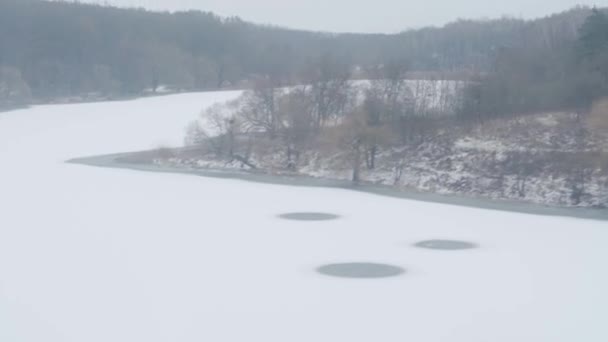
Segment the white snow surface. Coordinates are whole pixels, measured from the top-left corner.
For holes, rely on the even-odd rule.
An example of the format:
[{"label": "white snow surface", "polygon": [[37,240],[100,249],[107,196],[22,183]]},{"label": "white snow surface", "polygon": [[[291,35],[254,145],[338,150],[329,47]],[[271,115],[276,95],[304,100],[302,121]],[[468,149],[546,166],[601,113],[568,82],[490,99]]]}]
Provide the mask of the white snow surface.
[{"label": "white snow surface", "polygon": [[[13,342],[125,342],[146,341],[381,342],[385,341],[498,342],[603,342],[608,341],[606,322],[608,315],[608,226],[607,222],[518,214],[396,199],[342,190],[281,186],[180,175],[97,168],[63,163],[71,158],[181,144],[186,124],[196,118],[204,106],[239,95],[235,92],[176,95],[123,102],[45,106],[0,114],[0,341]],[[317,274],[314,269],[322,264],[353,261],[389,263],[408,269],[404,276],[387,279],[363,280],[333,278]],[[480,244],[480,249],[453,252],[424,250],[411,247],[417,241],[435,238],[465,240]],[[341,215],[342,219],[317,223],[278,220],[278,213],[318,211]]]}]

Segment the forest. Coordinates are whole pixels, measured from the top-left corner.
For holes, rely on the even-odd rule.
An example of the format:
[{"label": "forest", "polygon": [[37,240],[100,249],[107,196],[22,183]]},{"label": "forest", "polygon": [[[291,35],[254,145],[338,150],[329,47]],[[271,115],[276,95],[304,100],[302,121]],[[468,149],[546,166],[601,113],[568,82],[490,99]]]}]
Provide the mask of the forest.
[{"label": "forest", "polygon": [[300,31],[248,23],[236,17],[222,18],[211,13],[194,11],[174,13],[149,12],[142,9],[122,9],[105,6],[35,0],[5,0],[0,3],[0,102],[3,107],[75,99],[109,99],[153,93],[168,88],[174,91],[205,90],[227,88],[251,88],[257,81],[270,79],[276,85],[311,83],[317,74],[329,66],[341,70],[351,79],[373,79],[385,76],[385,65],[406,64],[407,72],[402,75],[407,78],[465,80],[471,83],[463,109],[467,116],[494,115],[509,112],[524,112],[547,108],[587,106],[605,93],[605,16],[602,11],[582,7],[536,20],[505,18],[493,20],[459,20],[445,26],[406,31],[399,34],[338,34]]}]

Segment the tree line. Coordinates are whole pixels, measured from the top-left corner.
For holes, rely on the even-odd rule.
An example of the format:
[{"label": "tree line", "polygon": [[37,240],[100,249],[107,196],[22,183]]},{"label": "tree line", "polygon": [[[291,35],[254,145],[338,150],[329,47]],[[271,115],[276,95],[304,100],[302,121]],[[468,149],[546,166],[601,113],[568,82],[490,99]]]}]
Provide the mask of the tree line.
[{"label": "tree line", "polygon": [[465,98],[465,103],[462,109],[462,117],[480,122],[490,119],[553,110],[570,110],[583,114],[588,113],[596,101],[608,96],[608,17],[605,11],[593,8],[584,18],[581,25],[574,26],[575,31],[565,30],[569,34],[558,35],[559,29],[555,34],[549,35],[547,40],[541,44],[524,42],[512,47],[502,47],[498,50],[491,69],[485,74],[472,79]]},{"label": "tree line", "polygon": [[251,85],[255,79],[269,78],[282,84],[300,84],[314,78],[315,67],[323,57],[338,61],[355,78],[373,78],[383,66],[395,61],[407,61],[409,73],[420,72],[420,77],[468,78],[492,71],[496,57],[505,49],[534,46],[540,49],[558,48],[574,38],[590,9],[579,8],[557,15],[532,21],[509,19],[470,21],[461,20],[441,28],[428,28],[391,35],[381,34],[335,34],[294,30],[248,23],[238,18],[221,18],[211,13],[195,11],[174,13],[151,12],[139,9],[123,9],[96,5],[36,0],[3,0],[0,4],[0,99],[4,104],[92,94],[108,96],[138,95],[145,91],[158,91],[162,85],[177,90],[202,90]]}]

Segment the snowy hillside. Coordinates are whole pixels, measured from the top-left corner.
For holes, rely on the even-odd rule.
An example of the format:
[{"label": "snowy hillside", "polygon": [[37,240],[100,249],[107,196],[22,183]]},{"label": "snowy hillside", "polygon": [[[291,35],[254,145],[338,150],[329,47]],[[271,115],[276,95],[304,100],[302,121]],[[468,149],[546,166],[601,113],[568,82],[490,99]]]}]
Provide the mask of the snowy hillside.
[{"label": "snowy hillside", "polygon": [[[384,185],[398,189],[493,199],[529,202],[550,206],[607,208],[608,202],[608,136],[603,132],[594,130],[575,114],[565,113],[543,113],[527,117],[491,122],[471,130],[455,126],[419,143],[395,145],[379,148],[374,167],[361,170],[361,182]],[[159,165],[186,169],[248,170],[254,167],[256,172],[281,175],[302,175],[318,178],[350,181],[353,176],[352,151],[324,143],[323,138],[317,143],[298,154],[297,161],[288,165],[284,143],[245,136],[237,145],[236,153],[247,158],[248,163],[218,154],[212,143],[203,141],[184,152],[178,150],[149,160]]]}]

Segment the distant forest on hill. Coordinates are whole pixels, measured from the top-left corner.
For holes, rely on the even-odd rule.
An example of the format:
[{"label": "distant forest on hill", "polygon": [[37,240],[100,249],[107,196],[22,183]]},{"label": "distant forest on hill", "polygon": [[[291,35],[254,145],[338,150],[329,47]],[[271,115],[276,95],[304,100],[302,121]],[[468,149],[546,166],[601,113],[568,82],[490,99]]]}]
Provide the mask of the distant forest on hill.
[{"label": "distant forest on hill", "polygon": [[[588,8],[576,8],[566,12],[531,21],[508,18],[493,20],[460,20],[440,28],[426,28],[393,35],[375,34],[338,34],[292,30],[284,28],[251,24],[237,18],[221,18],[211,13],[194,11],[175,13],[150,12],[140,9],[124,9],[95,5],[35,0],[2,0],[0,4],[0,101],[6,105],[96,94],[110,98],[157,91],[161,85],[177,90],[201,90],[245,86],[257,79],[271,79],[276,86],[307,82],[317,74],[340,71],[352,78],[375,78],[385,76],[379,69],[396,61],[407,64],[409,75],[418,73],[448,78],[463,77],[481,84],[488,81],[488,75],[537,75],[544,82],[559,86],[556,73],[563,79],[572,65],[567,62],[579,41],[581,28],[593,11]],[[487,110],[485,88],[471,90],[473,100],[467,102],[472,111]],[[522,99],[500,105],[514,107],[527,105]],[[538,107],[554,105],[553,99],[546,99],[548,103],[533,104]],[[513,82],[509,81],[497,87],[511,87]],[[491,85],[496,86],[497,80],[493,77]]]}]

